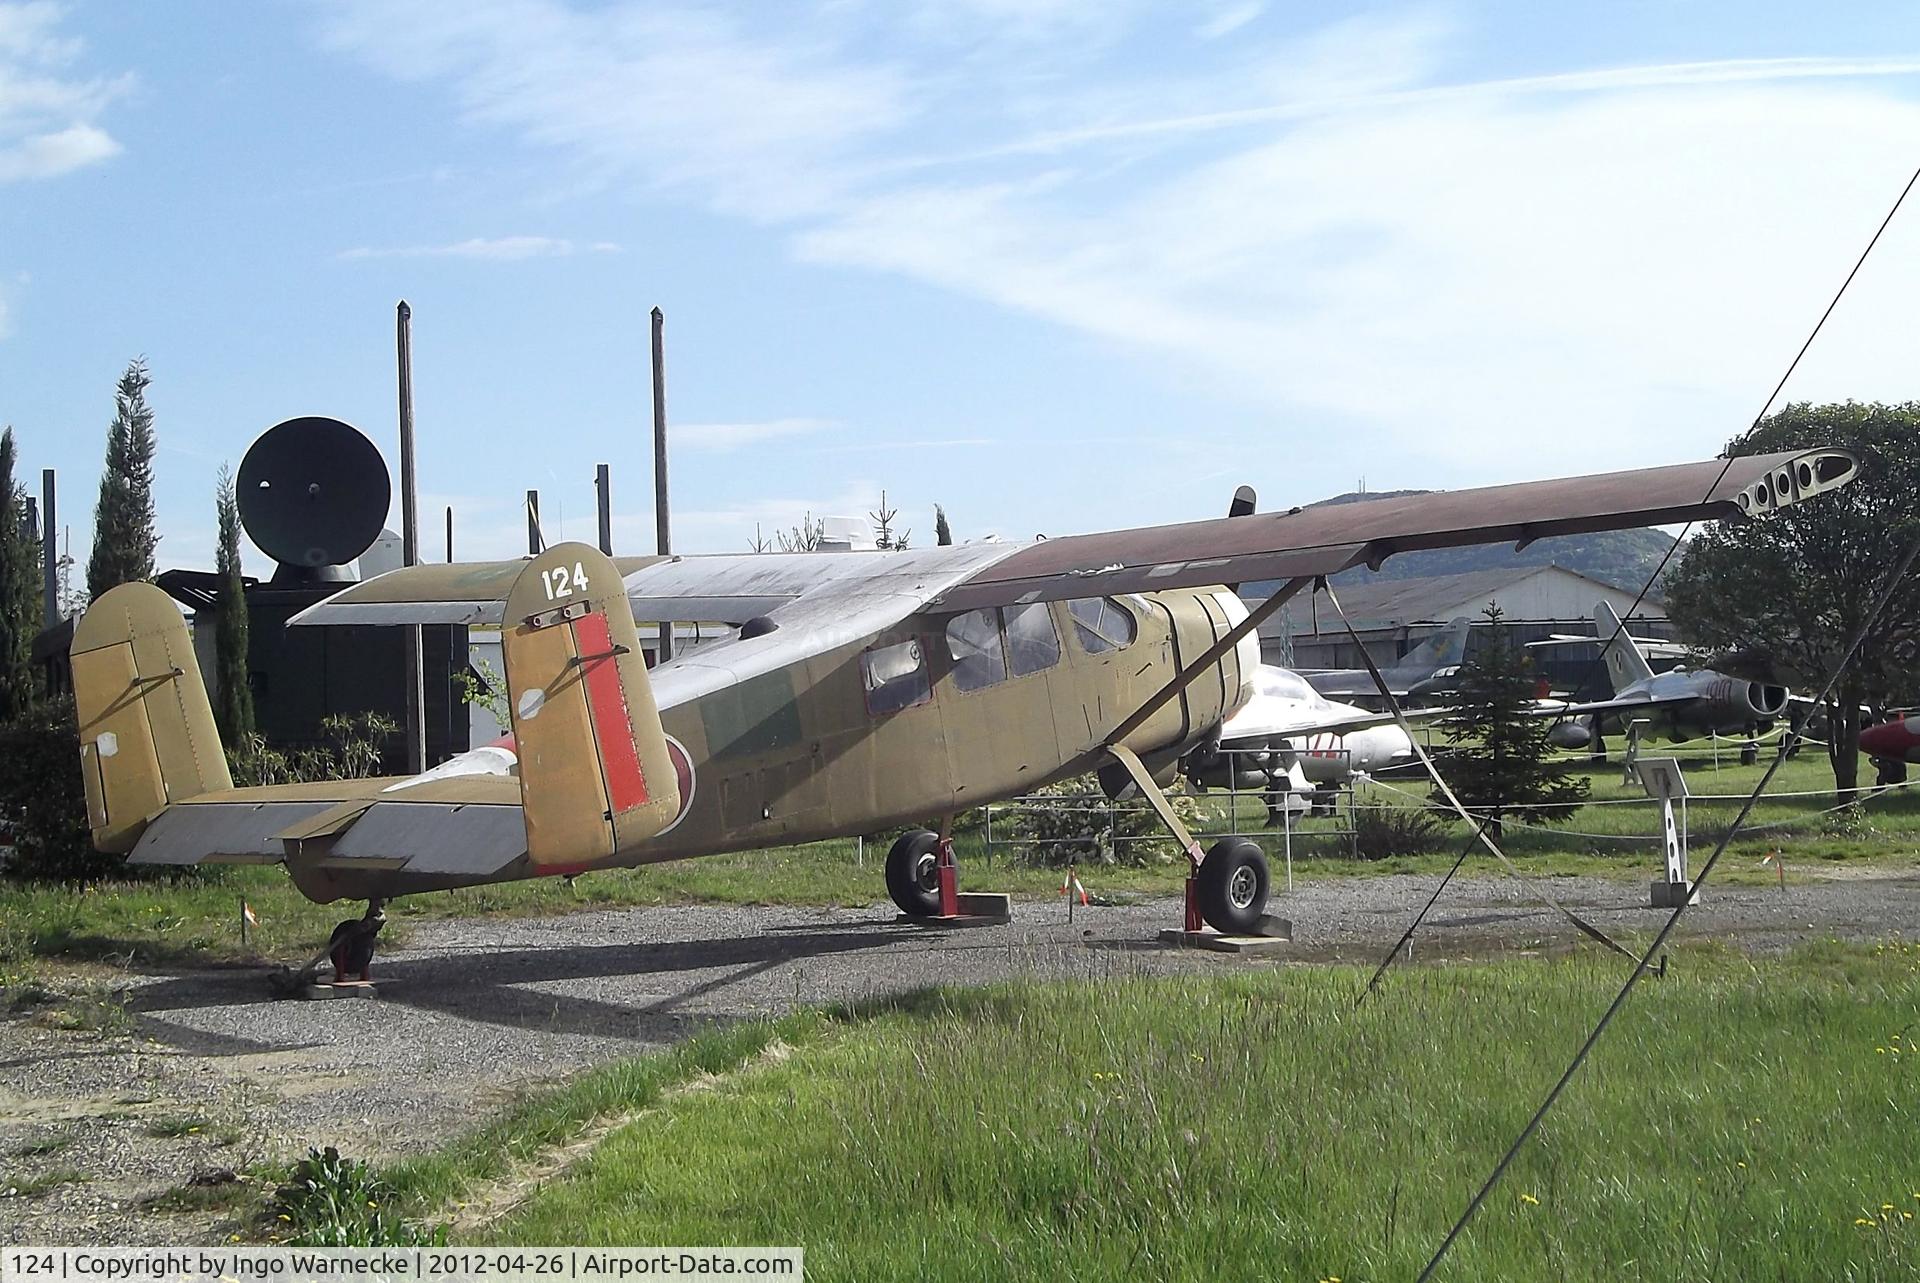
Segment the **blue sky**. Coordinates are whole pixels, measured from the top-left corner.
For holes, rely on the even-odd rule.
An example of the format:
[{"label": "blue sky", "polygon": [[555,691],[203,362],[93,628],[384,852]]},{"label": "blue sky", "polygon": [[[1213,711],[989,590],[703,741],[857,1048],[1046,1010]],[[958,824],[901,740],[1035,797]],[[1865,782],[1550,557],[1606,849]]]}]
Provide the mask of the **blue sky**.
[{"label": "blue sky", "polygon": [[[550,532],[591,538],[593,464],[613,465],[619,551],[651,551],[646,310],[667,311],[677,549],[727,551],[804,513],[864,513],[884,488],[922,542],[943,502],[960,537],[1064,532],[1215,515],[1244,480],[1272,507],[1352,488],[1468,485],[1710,456],[1748,421],[1920,156],[1920,23],[1907,5],[1696,4],[1313,6],[1228,0],[1157,6],[1121,0],[823,0],[707,6],[549,0],[132,5],[0,2],[0,420],[16,426],[29,474],[54,466],[82,561],[114,379],[135,353],[153,364],[163,566],[209,563],[214,472],[273,421],[308,412],[348,418],[394,456],[393,304],[411,301],[426,547],[437,551],[439,506],[455,505],[463,558],[519,552],[521,492],[540,487]],[[1785,395],[1792,399],[1915,397],[1911,300],[1920,294],[1920,208],[1897,222]]]}]

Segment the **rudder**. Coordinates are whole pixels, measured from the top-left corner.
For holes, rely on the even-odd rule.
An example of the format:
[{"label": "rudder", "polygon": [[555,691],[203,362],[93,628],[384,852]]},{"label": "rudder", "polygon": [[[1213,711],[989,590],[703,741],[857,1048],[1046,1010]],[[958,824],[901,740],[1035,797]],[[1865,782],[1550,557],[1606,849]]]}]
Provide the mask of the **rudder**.
[{"label": "rudder", "polygon": [[1611,606],[1603,600],[1595,604],[1596,635],[1603,647],[1603,655],[1613,693],[1618,695],[1630,685],[1654,676],[1653,671]]},{"label": "rudder", "polygon": [[593,864],[657,834],[675,819],[680,809],[678,779],[666,743],[622,577],[610,558],[584,543],[562,543],[529,561],[508,594],[501,635],[530,861],[547,870]]},{"label": "rudder", "polygon": [[70,654],[88,820],[94,846],[105,853],[130,853],[149,821],[169,805],[207,792],[231,788],[231,778],[185,620],[171,598],[150,583],[134,582],[114,587],[93,602],[75,625]]}]

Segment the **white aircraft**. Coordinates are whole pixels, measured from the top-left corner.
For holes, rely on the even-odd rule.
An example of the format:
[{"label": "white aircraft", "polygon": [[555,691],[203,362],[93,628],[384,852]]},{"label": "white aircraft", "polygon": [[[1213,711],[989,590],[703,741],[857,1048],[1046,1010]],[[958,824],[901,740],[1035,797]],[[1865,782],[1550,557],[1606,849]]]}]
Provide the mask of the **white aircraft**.
[{"label": "white aircraft", "polygon": [[1329,700],[1296,671],[1263,664],[1254,670],[1249,700],[1221,725],[1217,745],[1204,745],[1190,754],[1185,766],[1189,778],[1205,786],[1284,790],[1290,793],[1309,793],[1315,788],[1344,783],[1354,772],[1373,773],[1414,759],[1411,738],[1386,714]]}]

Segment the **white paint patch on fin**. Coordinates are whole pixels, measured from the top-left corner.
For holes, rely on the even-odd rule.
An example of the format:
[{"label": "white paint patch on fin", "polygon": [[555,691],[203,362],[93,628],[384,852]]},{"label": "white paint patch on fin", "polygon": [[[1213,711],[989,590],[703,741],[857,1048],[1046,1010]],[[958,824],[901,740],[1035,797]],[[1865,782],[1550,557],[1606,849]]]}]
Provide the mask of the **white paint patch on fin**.
[{"label": "white paint patch on fin", "polygon": [[114,757],[118,751],[117,735],[112,732],[103,732],[97,736],[95,743],[97,751],[101,757]]},{"label": "white paint patch on fin", "polygon": [[538,715],[545,703],[545,691],[540,688],[530,688],[522,692],[517,703],[517,716],[523,720],[530,720]]}]

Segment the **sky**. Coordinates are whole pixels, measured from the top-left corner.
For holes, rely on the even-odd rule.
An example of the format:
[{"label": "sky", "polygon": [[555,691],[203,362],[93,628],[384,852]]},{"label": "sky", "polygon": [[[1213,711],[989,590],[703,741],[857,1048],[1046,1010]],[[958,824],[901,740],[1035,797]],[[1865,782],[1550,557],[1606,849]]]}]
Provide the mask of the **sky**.
[{"label": "sky", "polygon": [[[736,551],[807,514],[865,514],[884,490],[916,542],[931,542],[937,502],[960,538],[1025,537],[1217,516],[1241,482],[1278,508],[1357,488],[1457,487],[1707,458],[1746,427],[1920,159],[1920,20],[1905,3],[1287,4],[1248,0],[796,0],[780,5],[481,0],[149,5],[0,1],[0,421],[15,426],[29,480],[51,466],[82,563],[117,375],[137,355],[152,366],[161,567],[211,565],[215,475],[269,425],[303,413],[346,418],[396,460],[394,306],[410,302],[425,550],[440,557],[442,508],[452,505],[462,560],[524,552],[523,491],[539,488],[547,537],[593,538],[593,466],[612,465],[616,552],[653,551],[647,311],[664,309],[675,551]],[[1920,207],[1895,221],[1783,394],[1784,400],[1915,399]]]}]

